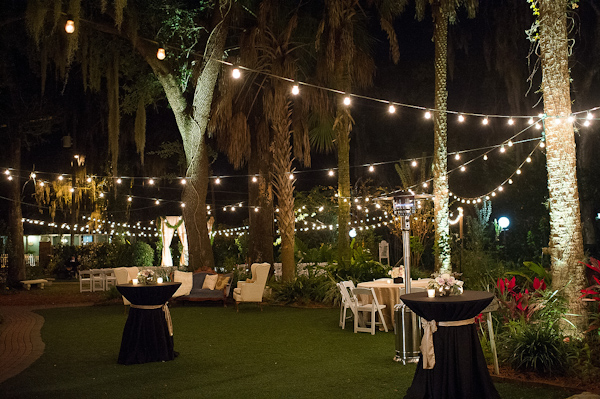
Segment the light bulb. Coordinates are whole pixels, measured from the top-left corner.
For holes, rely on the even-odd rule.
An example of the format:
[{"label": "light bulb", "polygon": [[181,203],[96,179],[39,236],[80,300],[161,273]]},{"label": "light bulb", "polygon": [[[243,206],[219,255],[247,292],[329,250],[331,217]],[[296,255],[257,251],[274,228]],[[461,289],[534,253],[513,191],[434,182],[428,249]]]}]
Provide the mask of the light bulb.
[{"label": "light bulb", "polygon": [[522,173],[521,170],[522,169],[517,169],[516,174],[520,175]]},{"label": "light bulb", "polygon": [[256,206],[254,209],[255,212],[258,212],[259,210],[258,206],[257,208]]},{"label": "light bulb", "polygon": [[368,172],[374,172],[374,166],[372,165],[370,165],[368,170],[370,171]]},{"label": "light bulb", "polygon": [[465,120],[465,119],[464,115],[460,114],[458,117],[458,121],[460,122],[464,122]]},{"label": "light bulb", "polygon": [[499,188],[498,186],[498,191],[503,191],[503,187],[501,185]]},{"label": "light bulb", "polygon": [[588,112],[586,116],[586,119],[591,120],[593,118],[593,114],[590,112]]},{"label": "light bulb", "polygon": [[545,146],[545,144],[542,140],[540,143],[540,148],[544,148]]},{"label": "light bulb", "polygon": [[99,193],[99,197],[102,198],[104,198],[104,193],[100,192],[102,193]]},{"label": "light bulb", "polygon": [[182,209],[183,208],[185,207],[185,203],[182,202],[181,205]]},{"label": "light bulb", "polygon": [[258,180],[256,176],[253,176],[252,178],[252,182],[256,183]]},{"label": "light bulb", "polygon": [[466,171],[466,167],[464,166],[465,165],[461,166],[460,170],[463,172]]},{"label": "light bulb", "polygon": [[157,199],[156,201],[155,199],[155,204],[158,205],[159,205],[160,201]]},{"label": "light bulb", "polygon": [[507,144],[508,144],[509,147],[512,147],[513,145],[513,144],[512,140],[509,140]]},{"label": "light bulb", "polygon": [[119,177],[116,181],[117,184],[121,184],[122,183],[122,179],[120,178]]},{"label": "light bulb", "polygon": [[567,119],[569,123],[573,123],[575,119],[573,115],[569,115]]},{"label": "light bulb", "polygon": [[61,181],[63,181],[64,178],[61,174],[59,177],[58,175],[58,180]]},{"label": "light bulb", "polygon": [[69,190],[70,193],[73,193],[75,190],[72,186]]},{"label": "light bulb", "polygon": [[351,104],[351,100],[349,96],[345,96],[347,97],[344,97],[343,102],[344,105],[349,106]]},{"label": "light bulb", "polygon": [[428,187],[428,183],[427,182],[423,182],[422,186],[424,187],[422,188],[427,188]]},{"label": "light bulb", "polygon": [[455,158],[457,160],[461,159],[460,158],[460,154],[458,153],[456,153]]},{"label": "light bulb", "polygon": [[155,182],[154,179],[150,178],[152,179],[149,179],[149,183],[150,185],[154,185]]},{"label": "light bulb", "polygon": [[590,124],[591,124],[589,120],[585,120],[587,121],[584,121],[583,125],[586,127],[590,126]]},{"label": "light bulb", "polygon": [[531,158],[529,157],[527,157],[526,160],[526,162],[530,163],[531,162]]},{"label": "light bulb", "polygon": [[533,125],[534,123],[533,117],[530,117],[528,121],[529,126],[530,125]]},{"label": "light bulb", "polygon": [[289,179],[292,180],[294,179],[294,174],[292,173],[289,174]]},{"label": "light bulb", "polygon": [[489,122],[488,117],[486,117],[482,120],[482,124],[484,125],[488,125]]},{"label": "light bulb", "polygon": [[45,183],[42,181],[38,184],[42,187],[44,187]]},{"label": "light bulb", "polygon": [[296,84],[292,86],[292,90],[291,91],[293,95],[298,95],[299,93],[299,86]]},{"label": "light bulb", "polygon": [[502,145],[500,149],[500,152],[504,153],[505,151],[505,147]]},{"label": "light bulb", "polygon": [[484,162],[485,161],[488,160],[488,157],[486,153],[483,157]]},{"label": "light bulb", "polygon": [[75,29],[75,25],[73,20],[70,19],[66,21],[65,28],[66,33],[70,34],[74,33]]},{"label": "light bulb", "polygon": [[396,109],[394,105],[390,104],[388,108],[388,112],[391,114],[395,113],[396,111]]},{"label": "light bulb", "polygon": [[509,179],[508,182],[509,184],[513,184],[513,183],[512,179]]},{"label": "light bulb", "polygon": [[89,177],[85,180],[89,183],[91,183],[92,182],[92,178],[90,177]]},{"label": "light bulb", "polygon": [[216,178],[215,180],[215,184],[220,184],[221,183],[221,179],[220,178]]},{"label": "light bulb", "polygon": [[164,60],[166,57],[166,52],[164,48],[160,47],[161,48],[158,48],[156,56],[158,60]]},{"label": "light bulb", "polygon": [[330,176],[334,176],[334,171],[333,170],[329,170],[328,175]]},{"label": "light bulb", "polygon": [[416,167],[417,166],[417,162],[418,161],[414,160],[411,162],[411,166],[413,167]]},{"label": "light bulb", "polygon": [[132,198],[130,195],[127,199],[128,202],[132,202]]},{"label": "light bulb", "polygon": [[232,71],[232,77],[235,79],[239,79],[241,76],[241,72],[239,68],[235,67]]},{"label": "light bulb", "polygon": [[424,115],[425,119],[431,119],[431,113],[430,111],[426,111]]},{"label": "light bulb", "polygon": [[32,179],[35,179],[36,177],[36,175],[33,171],[30,175],[31,180]]},{"label": "light bulb", "polygon": [[508,123],[510,125],[514,125],[514,120],[511,118],[509,118]]},{"label": "light bulb", "polygon": [[535,126],[535,128],[539,130],[539,129],[543,128],[542,127],[540,123],[536,123]]}]

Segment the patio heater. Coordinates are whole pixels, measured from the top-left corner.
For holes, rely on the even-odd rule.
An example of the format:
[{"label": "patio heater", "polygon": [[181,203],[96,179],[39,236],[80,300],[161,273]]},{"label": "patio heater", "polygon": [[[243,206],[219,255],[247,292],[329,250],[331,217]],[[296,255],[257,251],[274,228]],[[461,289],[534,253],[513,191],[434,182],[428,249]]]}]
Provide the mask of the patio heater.
[{"label": "patio heater", "polygon": [[[394,327],[396,338],[396,349],[394,361],[401,362],[405,365],[409,363],[418,363],[420,351],[421,332],[420,319],[401,301],[394,306],[394,314],[395,318]],[[395,215],[401,219],[401,224],[404,260],[404,274],[405,294],[411,293],[410,253],[410,217],[415,209],[415,196],[413,192],[399,194],[393,197],[393,210]]]}]

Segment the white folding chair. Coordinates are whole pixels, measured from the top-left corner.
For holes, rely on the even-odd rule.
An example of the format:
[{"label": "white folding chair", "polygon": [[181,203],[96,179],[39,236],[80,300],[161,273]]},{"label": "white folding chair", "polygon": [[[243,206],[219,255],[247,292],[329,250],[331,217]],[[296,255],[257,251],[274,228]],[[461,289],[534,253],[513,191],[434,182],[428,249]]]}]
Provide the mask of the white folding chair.
[{"label": "white folding chair", "polygon": [[104,273],[102,269],[91,269],[91,271],[92,291],[104,291],[105,289],[105,282]]},{"label": "white folding chair", "polygon": [[[380,305],[374,292],[373,288],[354,288],[352,291],[355,301],[355,307],[356,311],[354,315],[354,332],[370,332],[373,336],[375,333],[376,325],[382,324],[385,331],[388,332],[387,326],[381,310],[386,308],[386,304]],[[371,315],[370,322],[370,327],[365,326],[360,328],[359,323],[359,312],[368,313]],[[376,322],[376,316],[379,315],[380,322]],[[365,298],[366,300],[362,302],[361,298]]]},{"label": "white folding chair", "polygon": [[499,307],[499,303],[498,299],[494,297],[493,301],[481,312],[485,315],[487,322],[488,330],[490,341],[490,345],[493,357],[494,363],[494,373],[499,376],[499,367],[497,354],[497,350],[496,346],[492,320],[492,316],[491,312],[496,311]]},{"label": "white folding chair", "polygon": [[345,329],[345,321],[350,317],[347,314],[347,310],[352,308],[350,303],[353,299],[350,294],[353,288],[355,288],[353,281],[343,281],[336,284],[340,291],[342,299],[340,305],[340,317],[339,326],[343,329]]},{"label": "white folding chair", "polygon": [[117,282],[117,278],[112,268],[108,268],[110,269],[103,269],[104,273],[104,290],[109,290],[109,287],[116,286]]},{"label": "white folding chair", "polygon": [[[92,292],[92,285],[91,274],[90,270],[82,270],[77,273],[79,274],[80,292]],[[84,285],[86,286],[84,289]]]}]

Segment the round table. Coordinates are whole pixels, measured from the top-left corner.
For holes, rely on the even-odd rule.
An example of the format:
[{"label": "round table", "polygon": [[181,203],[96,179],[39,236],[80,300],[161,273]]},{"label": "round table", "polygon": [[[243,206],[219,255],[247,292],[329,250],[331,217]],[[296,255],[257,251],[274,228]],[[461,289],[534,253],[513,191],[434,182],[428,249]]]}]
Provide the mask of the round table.
[{"label": "round table", "polygon": [[[356,287],[365,288],[373,288],[379,304],[385,304],[386,308],[382,309],[382,313],[384,317],[387,327],[393,331],[394,321],[394,306],[400,302],[400,289],[406,288],[404,283],[395,284],[392,279],[382,279],[373,281],[359,283]],[[430,279],[411,280],[411,287],[426,289]]]},{"label": "round table", "polygon": [[127,284],[117,285],[117,290],[131,302],[127,320],[124,328],[118,360],[119,364],[137,364],[151,362],[173,360],[175,356],[173,339],[169,324],[170,316],[166,307],[167,302],[182,283],[162,283],[153,285],[139,285]]},{"label": "round table", "polygon": [[[456,326],[437,326],[437,331],[433,333],[433,342],[435,354],[435,366],[431,369],[423,369],[423,356],[421,355],[411,386],[407,392],[405,398],[416,399],[429,398],[440,399],[501,398],[492,382],[480,344],[475,324]],[[462,295],[428,298],[426,291],[403,295],[399,298],[417,315],[429,321],[446,322],[465,320],[476,316],[492,301],[494,294],[482,291],[465,291]]]}]

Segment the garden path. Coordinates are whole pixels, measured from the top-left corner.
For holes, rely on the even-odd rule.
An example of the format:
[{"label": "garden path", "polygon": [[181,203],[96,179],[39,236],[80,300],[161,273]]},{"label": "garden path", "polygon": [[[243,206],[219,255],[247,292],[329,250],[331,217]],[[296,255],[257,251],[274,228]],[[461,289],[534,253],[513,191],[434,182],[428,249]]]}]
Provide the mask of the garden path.
[{"label": "garden path", "polygon": [[44,318],[32,310],[53,307],[80,306],[92,305],[92,303],[87,304],[60,305],[14,306],[0,306],[0,314],[3,318],[3,322],[0,325],[0,383],[1,383],[23,371],[39,358],[44,352],[45,345],[41,337],[41,329],[44,323]]}]

